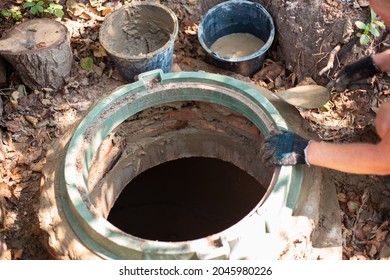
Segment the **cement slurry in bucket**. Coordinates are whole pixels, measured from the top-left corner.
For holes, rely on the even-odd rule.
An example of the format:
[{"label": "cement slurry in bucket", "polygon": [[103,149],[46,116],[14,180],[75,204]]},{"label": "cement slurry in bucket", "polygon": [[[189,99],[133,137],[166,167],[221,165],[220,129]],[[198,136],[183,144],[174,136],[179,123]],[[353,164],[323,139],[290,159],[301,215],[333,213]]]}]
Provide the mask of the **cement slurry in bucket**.
[{"label": "cement slurry in bucket", "polygon": [[[271,15],[267,11],[261,4],[244,0],[233,0],[229,1],[225,1],[211,8],[203,17],[199,25],[198,34],[198,38],[201,45],[207,54],[205,58],[207,62],[218,67],[233,71],[245,76],[251,76],[261,69],[265,56],[273,41],[275,34],[275,29]],[[225,56],[212,50],[211,47],[217,40],[225,36],[238,33],[249,34],[262,40],[264,43],[260,48],[246,56]],[[243,46],[248,44],[246,39],[238,41]]]},{"label": "cement slurry in bucket", "polygon": [[[222,37],[216,40],[210,47],[211,51],[218,53],[220,56],[228,58],[238,58],[247,56],[252,54],[259,50],[265,43],[259,38],[251,34],[247,33],[233,33]],[[245,42],[245,44],[242,43]]]}]

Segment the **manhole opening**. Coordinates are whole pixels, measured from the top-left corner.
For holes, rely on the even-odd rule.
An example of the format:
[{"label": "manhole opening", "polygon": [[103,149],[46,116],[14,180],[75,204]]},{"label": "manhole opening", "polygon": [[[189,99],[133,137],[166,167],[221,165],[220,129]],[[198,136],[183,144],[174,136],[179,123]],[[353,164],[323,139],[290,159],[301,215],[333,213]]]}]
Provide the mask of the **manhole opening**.
[{"label": "manhole opening", "polygon": [[141,173],[128,183],[117,199],[108,216],[108,221],[122,230],[134,236],[150,240],[169,241],[186,241],[205,237],[222,231],[233,225],[248,215],[259,202],[265,193],[265,188],[254,178],[246,172],[233,164],[216,158],[198,157],[189,157],[166,162],[151,168]]}]

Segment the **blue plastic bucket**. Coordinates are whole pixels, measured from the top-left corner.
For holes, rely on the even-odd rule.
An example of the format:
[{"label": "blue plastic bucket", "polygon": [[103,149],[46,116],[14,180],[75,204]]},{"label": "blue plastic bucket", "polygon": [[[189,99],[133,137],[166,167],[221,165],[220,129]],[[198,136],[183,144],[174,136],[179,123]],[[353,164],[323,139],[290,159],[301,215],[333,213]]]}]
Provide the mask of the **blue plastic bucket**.
[{"label": "blue plastic bucket", "polygon": [[178,21],[176,15],[169,9],[162,5],[154,3],[140,3],[120,7],[107,15],[100,29],[99,38],[101,44],[114,62],[122,77],[129,82],[136,80],[137,75],[144,72],[156,69],[160,69],[167,73],[171,71],[173,59],[174,42],[178,33]]},{"label": "blue plastic bucket", "polygon": [[[247,1],[237,0],[233,0],[218,4],[209,10],[204,16],[200,23],[198,31],[198,38],[201,45],[207,53],[207,58],[208,62],[216,66],[235,72],[239,73],[245,76],[251,76],[257,72],[262,67],[262,63],[268,50],[271,46],[275,35],[275,30],[272,18],[266,9],[258,3]],[[233,57],[231,58],[222,56],[218,53],[211,50],[210,48],[219,38],[236,33],[248,33],[255,36],[263,41],[264,45],[260,49],[249,55],[241,57]]]}]

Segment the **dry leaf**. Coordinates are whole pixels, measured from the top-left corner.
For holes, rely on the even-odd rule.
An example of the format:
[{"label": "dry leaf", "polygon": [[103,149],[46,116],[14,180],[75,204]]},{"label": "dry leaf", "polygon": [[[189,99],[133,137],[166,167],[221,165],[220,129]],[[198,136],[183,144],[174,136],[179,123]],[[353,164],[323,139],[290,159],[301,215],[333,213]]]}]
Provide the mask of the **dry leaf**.
[{"label": "dry leaf", "polygon": [[369,1],[367,0],[357,0],[358,3],[360,7],[368,7],[369,5]]},{"label": "dry leaf", "polygon": [[91,46],[91,48],[93,51],[93,53],[94,57],[98,57],[98,58],[102,57],[106,57],[107,55],[107,53],[105,49],[99,44]]},{"label": "dry leaf", "polygon": [[0,183],[0,197],[4,197],[9,198],[12,196],[12,193],[10,189],[9,188],[8,184],[4,183]]},{"label": "dry leaf", "polygon": [[346,203],[348,199],[347,198],[346,194],[342,193],[338,193],[337,197],[338,195],[338,199],[341,203],[342,202]]},{"label": "dry leaf", "polygon": [[369,237],[371,235],[372,231],[372,227],[370,225],[366,224],[362,226],[363,232],[364,230],[365,235]]},{"label": "dry leaf", "polygon": [[349,212],[352,213],[356,213],[356,212],[359,208],[361,206],[360,202],[356,201],[348,201],[347,205],[348,207]]},{"label": "dry leaf", "polygon": [[21,126],[18,120],[13,120],[5,122],[5,125],[8,131],[13,132],[13,133],[18,132],[22,130]]},{"label": "dry leaf", "polygon": [[376,234],[376,239],[377,241],[381,242],[386,239],[386,237],[388,233],[388,231],[384,231],[380,232]]},{"label": "dry leaf", "polygon": [[68,0],[66,3],[67,10],[70,15],[76,17],[80,16],[86,9],[86,7],[84,4],[80,3],[78,3],[74,0]]},{"label": "dry leaf", "polygon": [[93,66],[93,70],[98,76],[102,76],[103,72],[104,69],[103,69],[100,67],[94,64]]},{"label": "dry leaf", "polygon": [[378,251],[376,247],[377,246],[372,245],[369,251],[368,250],[368,255],[372,258],[374,258],[375,254],[376,255]]},{"label": "dry leaf", "polygon": [[42,99],[41,102],[43,105],[47,106],[52,104],[51,100],[47,99]]},{"label": "dry leaf", "polygon": [[37,126],[38,120],[38,119],[32,116],[25,116],[25,119],[31,124],[35,127]]},{"label": "dry leaf", "polygon": [[355,232],[355,236],[357,239],[363,241],[361,240],[366,240],[367,237],[362,227],[357,227],[359,228],[356,228]]},{"label": "dry leaf", "polygon": [[30,170],[36,172],[41,172],[43,168],[46,163],[46,159],[44,159],[42,160],[37,163],[32,163],[30,166]]},{"label": "dry leaf", "polygon": [[8,250],[4,237],[3,238],[0,234],[0,260],[10,260],[12,259],[11,255],[11,251],[9,250]]},{"label": "dry leaf", "polygon": [[113,10],[113,8],[109,7],[105,7],[101,12],[103,17],[104,16],[105,16]]},{"label": "dry leaf", "polygon": [[15,250],[14,254],[13,259],[18,260],[18,259],[22,259],[23,252],[24,250],[22,249],[18,249],[20,250]]},{"label": "dry leaf", "polygon": [[253,80],[257,81],[258,80],[265,79],[266,77],[271,80],[277,79],[275,78],[279,76],[280,76],[284,70],[284,68],[271,60],[267,59],[264,64],[265,65],[261,70],[254,74],[253,79]]},{"label": "dry leaf", "polygon": [[176,63],[175,62],[172,66],[172,72],[181,72],[181,70],[180,66]]},{"label": "dry leaf", "polygon": [[177,62],[182,63],[187,65],[191,65],[192,61],[192,59],[190,58],[188,58],[184,57],[186,58],[182,58]]}]

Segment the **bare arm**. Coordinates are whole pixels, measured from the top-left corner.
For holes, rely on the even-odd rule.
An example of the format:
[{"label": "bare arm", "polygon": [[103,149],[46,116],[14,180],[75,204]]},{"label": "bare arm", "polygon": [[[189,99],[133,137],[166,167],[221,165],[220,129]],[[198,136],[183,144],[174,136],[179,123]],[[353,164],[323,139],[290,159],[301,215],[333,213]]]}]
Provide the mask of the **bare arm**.
[{"label": "bare arm", "polygon": [[365,174],[386,175],[390,174],[390,133],[387,133],[386,137],[379,144],[336,144],[321,142],[310,142],[307,152],[308,162],[313,165],[339,170],[345,172],[359,174]]}]

